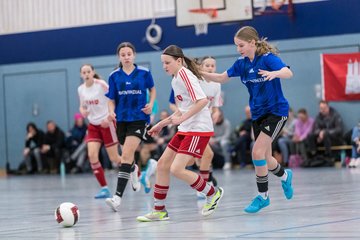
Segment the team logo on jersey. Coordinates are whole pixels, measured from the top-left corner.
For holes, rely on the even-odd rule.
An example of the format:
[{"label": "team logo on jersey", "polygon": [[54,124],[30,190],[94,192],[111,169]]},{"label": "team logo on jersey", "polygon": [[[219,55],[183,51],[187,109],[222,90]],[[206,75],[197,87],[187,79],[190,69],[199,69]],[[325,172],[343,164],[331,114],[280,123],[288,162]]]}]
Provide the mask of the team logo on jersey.
[{"label": "team logo on jersey", "polygon": [[179,101],[183,101],[183,99],[181,95],[177,95],[176,97]]},{"label": "team logo on jersey", "polygon": [[200,149],[198,149],[194,152],[200,154]]},{"label": "team logo on jersey", "polygon": [[270,131],[270,126],[266,126],[265,129],[268,131]]},{"label": "team logo on jersey", "polygon": [[139,129],[134,132],[140,134],[141,134],[141,133],[140,129]]},{"label": "team logo on jersey", "polygon": [[126,82],[126,85],[131,85],[131,82]]},{"label": "team logo on jersey", "polygon": [[249,73],[254,73],[254,69],[252,67],[249,71]]},{"label": "team logo on jersey", "polygon": [[93,100],[86,100],[85,103],[87,105],[95,105],[99,104],[99,99],[95,99]]}]

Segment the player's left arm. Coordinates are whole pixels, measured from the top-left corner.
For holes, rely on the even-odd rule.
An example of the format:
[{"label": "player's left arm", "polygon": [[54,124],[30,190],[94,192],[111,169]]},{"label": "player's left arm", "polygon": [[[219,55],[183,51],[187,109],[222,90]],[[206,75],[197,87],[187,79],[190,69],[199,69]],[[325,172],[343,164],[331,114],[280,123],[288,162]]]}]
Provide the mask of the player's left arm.
[{"label": "player's left arm", "polygon": [[289,66],[285,65],[279,57],[273,54],[269,54],[269,55],[264,56],[264,60],[265,64],[268,68],[267,70],[263,69],[259,69],[258,74],[259,74],[267,80],[272,80],[276,78],[291,78],[293,75],[292,71],[291,71]]},{"label": "player's left arm", "polygon": [[154,87],[152,87],[149,91],[150,98],[149,101],[142,110],[144,113],[148,114],[148,115],[152,113],[152,108],[153,110],[154,103],[156,96],[156,88]]},{"label": "player's left arm", "polygon": [[194,115],[202,110],[208,103],[209,102],[207,98],[203,98],[195,101],[195,103],[191,106],[189,110],[178,117],[172,117],[172,123],[176,125],[178,125],[180,124]]},{"label": "player's left arm", "polygon": [[284,67],[279,70],[275,71],[268,71],[259,69],[258,74],[259,74],[267,80],[272,80],[276,78],[283,78],[283,79],[287,78],[291,78],[293,75],[292,71],[287,67]]}]

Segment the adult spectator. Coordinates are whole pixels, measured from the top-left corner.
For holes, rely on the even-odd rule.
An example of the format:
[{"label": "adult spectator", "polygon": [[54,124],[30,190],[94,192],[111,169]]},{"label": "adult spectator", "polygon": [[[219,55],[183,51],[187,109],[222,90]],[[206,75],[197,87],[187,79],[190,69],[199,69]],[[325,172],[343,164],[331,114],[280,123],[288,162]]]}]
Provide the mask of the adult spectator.
[{"label": "adult spectator", "polygon": [[249,154],[252,140],[251,136],[252,134],[252,124],[250,107],[246,106],[244,110],[245,110],[245,114],[246,118],[242,122],[238,128],[236,130],[236,137],[232,151],[232,152],[236,154],[236,156],[237,160],[240,165],[240,167],[245,167],[247,163],[251,164],[251,154]]},{"label": "adult spectator", "polygon": [[45,158],[47,164],[51,173],[58,173],[59,171],[60,162],[62,157],[63,152],[65,148],[65,135],[63,131],[58,127],[54,121],[51,120],[47,122],[47,131],[45,134],[45,136],[43,144],[41,148],[41,152]]},{"label": "adult spectator", "polygon": [[224,170],[227,170],[231,168],[230,146],[231,124],[229,120],[224,118],[223,112],[219,109],[219,116],[214,124],[214,136],[210,139],[209,143],[211,147],[215,154],[218,153],[224,156],[225,163],[223,167]]},{"label": "adult spectator", "polygon": [[302,108],[298,110],[297,115],[297,120],[295,124],[295,128],[294,135],[292,139],[292,140],[295,145],[295,152],[300,155],[303,161],[307,161],[306,146],[306,141],[312,130],[314,122],[314,119],[308,115],[307,110],[303,108]]},{"label": "adult spectator", "polygon": [[[28,123],[26,128],[27,132],[25,140],[25,147],[23,151],[24,161],[26,168],[27,173],[42,172],[43,172],[43,164],[40,149],[43,143],[44,139],[44,134],[42,130],[38,129],[35,123],[29,122],[31,123]],[[34,163],[36,163],[36,167],[35,168]]]},{"label": "adult spectator", "polygon": [[331,146],[334,146],[343,144],[343,121],[340,115],[334,108],[330,107],[327,101],[322,100],[319,104],[319,112],[315,120],[312,132],[309,137],[308,144],[309,144],[308,149],[310,152],[310,157],[314,157],[317,153],[317,146],[325,146],[325,157],[329,159],[333,158],[331,150]]}]

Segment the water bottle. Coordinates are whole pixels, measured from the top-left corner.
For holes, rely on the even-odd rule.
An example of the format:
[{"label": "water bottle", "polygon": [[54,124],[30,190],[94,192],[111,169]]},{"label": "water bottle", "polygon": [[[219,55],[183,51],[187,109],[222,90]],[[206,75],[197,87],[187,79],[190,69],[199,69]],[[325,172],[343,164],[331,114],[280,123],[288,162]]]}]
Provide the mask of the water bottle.
[{"label": "water bottle", "polygon": [[61,160],[60,167],[60,174],[61,178],[64,178],[66,173],[65,166],[64,162],[62,161]]},{"label": "water bottle", "polygon": [[342,167],[346,166],[345,163],[346,165],[346,160],[345,162],[346,158],[346,154],[345,150],[341,150],[340,155],[341,162],[341,166],[344,166]]}]

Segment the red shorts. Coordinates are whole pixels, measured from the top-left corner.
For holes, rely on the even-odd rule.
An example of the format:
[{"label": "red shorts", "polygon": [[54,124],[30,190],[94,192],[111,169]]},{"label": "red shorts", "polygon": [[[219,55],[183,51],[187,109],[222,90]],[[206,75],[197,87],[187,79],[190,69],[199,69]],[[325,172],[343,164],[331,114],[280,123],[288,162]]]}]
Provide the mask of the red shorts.
[{"label": "red shorts", "polygon": [[196,158],[201,158],[210,138],[210,136],[196,136],[186,135],[176,134],[171,140],[168,145],[168,147],[178,153],[180,153],[190,155]]},{"label": "red shorts", "polygon": [[115,125],[112,123],[110,123],[108,128],[104,128],[99,125],[88,124],[88,130],[86,138],[86,142],[99,142],[104,143],[105,147],[109,147],[113,145],[118,144],[118,139],[117,137]]}]

